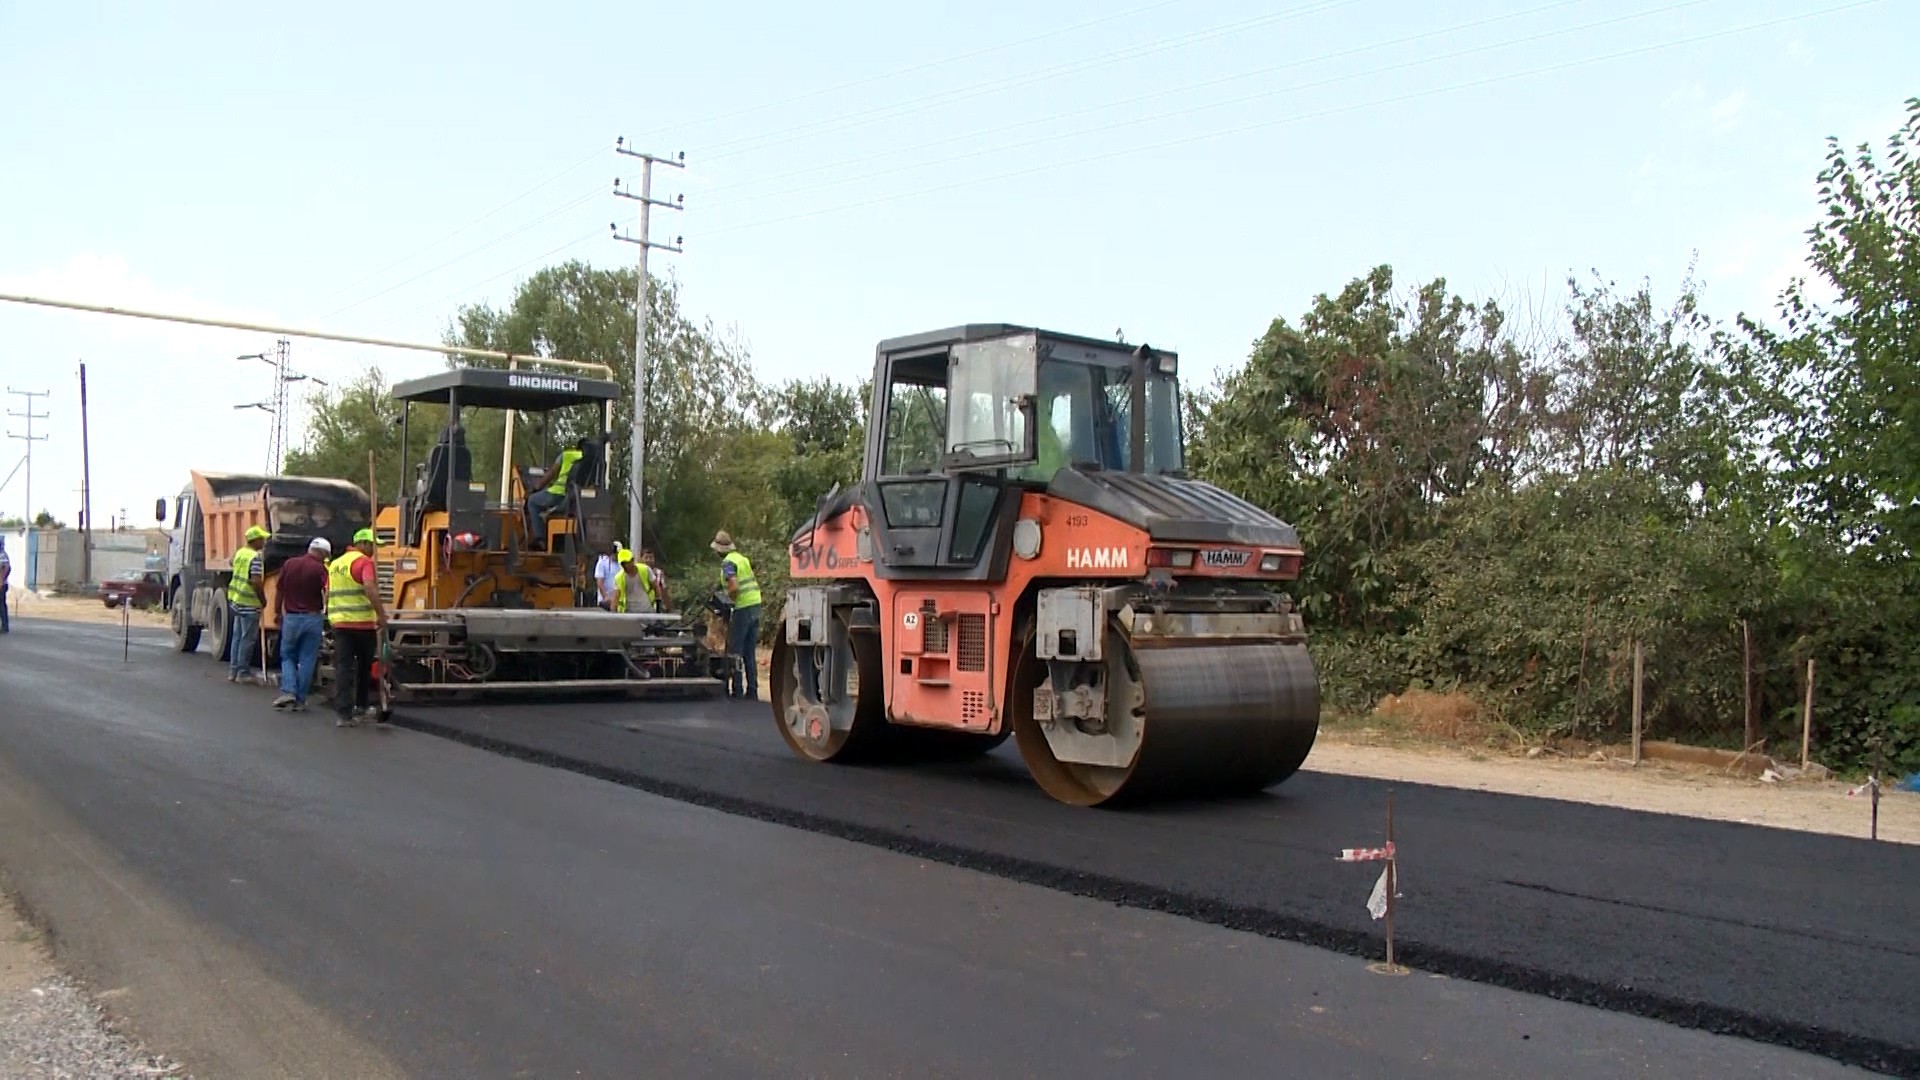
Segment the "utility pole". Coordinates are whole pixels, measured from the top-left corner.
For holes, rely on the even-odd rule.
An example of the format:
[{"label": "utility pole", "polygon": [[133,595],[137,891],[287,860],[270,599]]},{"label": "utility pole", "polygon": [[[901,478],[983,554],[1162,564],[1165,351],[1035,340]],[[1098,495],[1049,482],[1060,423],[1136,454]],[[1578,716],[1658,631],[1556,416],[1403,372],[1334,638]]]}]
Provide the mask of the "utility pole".
[{"label": "utility pole", "polygon": [[235,359],[257,359],[274,367],[275,372],[273,385],[269,400],[233,406],[236,410],[259,409],[269,413],[273,418],[269,441],[266,470],[268,475],[278,475],[282,467],[287,440],[288,414],[288,384],[308,380],[319,386],[328,386],[324,380],[304,374],[292,372],[290,366],[290,340],[285,337],[279,337],[271,357],[265,352],[240,356]]},{"label": "utility pole", "polygon": [[85,585],[93,581],[91,556],[93,552],[90,477],[90,455],[88,429],[86,379],[86,364],[82,360],[79,364],[80,405],[82,429],[82,452],[83,465],[82,488],[82,568],[81,583]]},{"label": "utility pole", "polygon": [[31,458],[34,443],[47,441],[48,435],[34,435],[34,421],[47,419],[49,414],[42,412],[35,412],[33,399],[50,397],[50,391],[24,391],[7,387],[7,393],[25,399],[23,410],[18,412],[8,411],[7,416],[23,419],[25,423],[25,435],[8,432],[9,438],[23,441],[26,446],[24,461],[25,477],[25,499],[26,505],[25,520],[30,528],[34,519],[31,492],[32,471]]},{"label": "utility pole", "polygon": [[642,161],[641,187],[639,193],[623,190],[617,177],[614,182],[614,195],[639,201],[639,230],[637,236],[620,235],[617,224],[611,226],[615,239],[636,244],[639,248],[634,376],[634,397],[631,442],[629,494],[630,514],[630,544],[636,551],[644,544],[643,529],[644,404],[646,396],[647,332],[650,313],[651,284],[648,269],[648,251],[654,248],[675,253],[683,252],[682,237],[676,236],[672,244],[653,242],[650,237],[650,210],[655,206],[678,210],[684,208],[684,194],[670,201],[651,197],[652,166],[656,163],[684,169],[684,151],[670,159],[626,148],[623,136],[616,139],[616,152]]}]

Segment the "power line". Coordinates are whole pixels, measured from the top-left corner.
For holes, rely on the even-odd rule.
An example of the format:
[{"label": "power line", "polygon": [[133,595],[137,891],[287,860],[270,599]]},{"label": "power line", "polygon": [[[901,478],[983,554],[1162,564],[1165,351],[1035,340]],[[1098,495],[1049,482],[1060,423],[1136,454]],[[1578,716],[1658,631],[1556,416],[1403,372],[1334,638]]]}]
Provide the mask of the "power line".
[{"label": "power line", "polygon": [[[1084,21],[1013,41],[957,54],[876,75],[861,78],[657,130],[655,135],[698,126],[824,96],[843,90],[879,82],[1026,45],[1176,5],[1182,0],[1160,0],[1129,10]],[[440,245],[597,158],[602,151],[595,151],[555,174],[420,249],[320,298],[322,302],[338,297]],[[491,247],[494,243],[525,231],[523,227],[404,281],[391,285],[352,305],[327,313],[326,319],[383,295]],[[536,224],[581,204],[602,190],[598,186],[528,224]]]},{"label": "power line", "polygon": [[18,390],[9,386],[6,393],[25,399],[22,411],[8,411],[7,416],[25,420],[25,434],[8,433],[8,438],[25,442],[23,465],[25,472],[25,494],[26,510],[24,520],[31,524],[34,518],[31,493],[32,475],[32,455],[34,443],[48,441],[49,435],[34,435],[34,421],[48,419],[48,412],[34,412],[34,398],[50,398],[50,391],[32,391]]},{"label": "power line", "polygon": [[[1125,59],[1192,44],[1253,26],[1311,14],[1352,3],[1357,0],[1320,0],[1317,3],[1230,23],[1185,35],[1171,41],[1131,47],[1118,53],[1104,54],[1110,59],[1095,58],[1095,63],[1081,62],[1045,69],[1037,76],[1025,79],[1025,81],[1039,81],[1045,78],[1055,77],[1055,73],[1064,72],[1077,67],[1096,66],[1100,63],[1111,62],[1115,59]],[[592,196],[589,192],[513,230],[464,253],[435,265],[402,281],[395,283],[335,311],[328,313],[328,318],[380,298],[490,248],[553,218],[585,202]],[[933,67],[973,56],[1009,48],[1013,46],[1056,36],[1086,27],[1170,5],[1165,3],[1144,6],[1128,13],[1091,20],[1073,26],[1031,37],[1007,46],[997,46],[929,63],[919,67]],[[546,256],[543,255],[519,264],[514,267],[447,295],[449,299],[469,293],[475,288],[503,277]],[[376,326],[388,326],[409,317],[420,309],[414,308]],[[584,237],[566,243],[548,253],[550,255],[574,246],[583,241]],[[849,87],[873,81],[884,77],[874,77],[840,84],[839,87]],[[827,89],[797,96],[790,100],[798,100],[831,92],[834,88]],[[1010,80],[1000,80],[991,84],[976,84],[992,86],[1010,84]],[[1584,0],[1558,0],[1559,4],[1582,2]],[[740,112],[758,111],[762,106],[757,106]],[[806,172],[819,172],[817,167]],[[774,195],[783,194],[777,191]],[[919,70],[915,68],[903,70]],[[825,168],[837,167],[830,165]],[[911,100],[907,105],[912,106]]]},{"label": "power line", "polygon": [[[1010,152],[1175,118],[1360,79],[1365,79],[1478,54],[1512,47],[1673,12],[1707,3],[1712,0],[1680,0],[1665,6],[1573,26],[1544,31],[1514,39],[1468,47],[1450,52],[1267,90],[1230,99],[1206,103],[1009,144],[1004,143],[940,159],[912,163],[858,177],[863,180],[989,156],[1004,156]],[[845,181],[827,181],[758,196],[764,198],[841,185]],[[1358,47],[1347,54],[1367,50]],[[735,199],[735,204],[751,199]]]},{"label": "power line", "polygon": [[465,252],[328,313],[323,321],[368,303],[483,252],[562,214],[601,196],[605,190],[597,185],[592,191],[575,198],[539,217]]},{"label": "power line", "polygon": [[990,175],[908,192],[875,197],[824,208],[709,230],[705,235],[714,236],[935,194],[978,185],[1190,144],[1313,119],[1317,119],[1469,89],[1473,89],[1698,43],[1879,4],[1883,0],[1853,0],[1853,2],[1654,44],[1426,89],[1208,132]]},{"label": "power line", "polygon": [[654,130],[647,135],[651,138],[698,127],[824,96],[844,90],[886,81],[1041,41],[1183,3],[1185,0],[1161,0],[1153,3],[1020,39],[841,83],[791,96]]},{"label": "power line", "polygon": [[596,150],[537,184],[455,229],[439,239],[412,252],[351,283],[318,298],[316,305],[332,300],[433,249],[460,235],[469,229],[573,172],[599,157],[601,151]]},{"label": "power line", "polygon": [[892,119],[948,103],[1051,80],[1100,67],[1183,48],[1264,25],[1318,14],[1358,2],[1358,0],[1318,0],[1314,3],[1220,25],[1165,40],[1135,46],[1018,75],[965,86],[890,105],[872,107],[854,113],[701,147],[700,152],[708,159],[719,160],[830,132],[846,130],[880,120]]},{"label": "power line", "polygon": [[[1531,8],[1482,18],[1448,27],[1205,80],[1151,93],[943,137],[909,147],[770,175],[704,190],[705,195],[753,187],[768,182],[805,176],[980,138],[1182,94],[1201,89],[1333,61],[1444,36],[1583,3],[1588,0],[1557,0]],[[1377,70],[1340,77],[1345,80],[1377,74]],[[772,197],[803,189],[780,189],[767,196]],[[953,158],[913,165],[917,168],[942,163]],[[704,206],[708,208],[741,202],[737,199]],[[1276,94],[1306,87],[1296,86],[1268,92]],[[1159,117],[1145,117],[1130,122],[1147,122]],[[1424,64],[1448,57],[1429,57]],[[1233,104],[1247,99],[1236,99],[1218,104]],[[997,146],[993,152],[1002,152],[1009,147]],[[1052,138],[1070,138],[1079,133],[1069,134]],[[1707,0],[1689,0],[1700,4]]]},{"label": "power line", "polygon": [[553,256],[605,235],[596,227],[541,254],[449,293],[434,301],[414,306],[395,316],[372,326],[371,330],[379,330],[406,320],[424,310],[443,307],[448,302],[467,295],[477,289],[535,264],[543,262]]},{"label": "power line", "polygon": [[[839,128],[859,126],[869,114],[890,109],[901,115],[923,108],[936,99],[957,100],[992,91],[1045,80],[1107,64],[1184,47],[1246,29],[1350,5],[1359,0],[1318,0],[1314,3],[1220,25],[1163,41],[1153,42],[1019,76],[963,87],[936,95],[771,132],[718,144],[724,147],[790,131],[802,131],[823,125],[835,125]],[[882,75],[867,77],[791,97],[782,101],[796,101],[821,96],[828,93],[1027,44],[1173,5],[1174,0],[1166,0],[1127,11],[1090,20],[1002,45],[975,50]],[[474,256],[588,201],[594,194],[589,191],[527,223],[478,246],[324,315],[328,319],[370,302]],[[590,156],[442,239],[449,239],[515,201],[577,169]],[[783,102],[771,102],[724,114],[720,118],[760,111]],[[364,282],[414,257],[410,255],[360,280]],[[722,155],[733,156],[758,147]],[[661,130],[677,130],[685,124]]]},{"label": "power line", "polygon": [[[1681,0],[1663,7],[1526,36],[1490,45],[1475,46],[1447,53],[1282,88],[1240,98],[1106,124],[1060,136],[1009,145],[1001,144],[984,151],[972,152],[934,161],[921,162],[855,178],[861,180],[984,156],[997,155],[1013,150],[1088,134],[1095,134],[1264,97],[1326,85],[1437,62],[1498,48],[1503,48],[1539,40],[1547,37],[1585,31],[1614,23],[1661,14],[1701,4],[1708,0]],[[1218,82],[1338,59],[1462,31],[1512,18],[1527,16],[1585,1],[1581,0],[1558,0],[1552,3],[1501,16],[1496,16],[1365,46],[1358,46],[1295,62],[1183,88],[1165,93],[1177,93]],[[719,228],[713,235],[834,212],[838,210],[859,208],[883,202],[935,193],[998,179],[1026,175],[1057,166],[1044,166],[939,186],[935,188],[843,204],[838,207],[828,207],[798,215],[777,217],[762,221]],[[555,253],[577,245],[582,240],[577,239],[568,242],[548,253],[525,262],[453,293],[433,306],[455,297],[468,294],[474,289],[499,279]],[[758,194],[750,198],[719,202],[720,207],[828,187],[841,186],[845,179]],[[1030,125],[1033,120],[977,132],[965,138],[994,134],[998,131]],[[1133,100],[1145,100],[1164,95],[1158,93],[1140,96]],[[395,322],[415,314],[416,308],[397,318]],[[1101,155],[1093,160],[1103,160],[1114,155]],[[1315,113],[1301,118],[1309,118],[1322,114]],[[1077,112],[1101,111],[1096,108]],[[712,203],[700,209],[712,209]]]}]

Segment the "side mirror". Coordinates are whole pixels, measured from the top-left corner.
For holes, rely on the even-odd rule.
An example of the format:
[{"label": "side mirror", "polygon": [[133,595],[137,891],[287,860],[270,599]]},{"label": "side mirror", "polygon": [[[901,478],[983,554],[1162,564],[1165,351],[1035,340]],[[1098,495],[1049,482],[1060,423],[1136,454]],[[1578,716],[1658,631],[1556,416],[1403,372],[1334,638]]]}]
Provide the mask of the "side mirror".
[{"label": "side mirror", "polygon": [[167,524],[167,500],[163,498],[158,498],[155,504],[155,513],[157,522],[161,525]]}]

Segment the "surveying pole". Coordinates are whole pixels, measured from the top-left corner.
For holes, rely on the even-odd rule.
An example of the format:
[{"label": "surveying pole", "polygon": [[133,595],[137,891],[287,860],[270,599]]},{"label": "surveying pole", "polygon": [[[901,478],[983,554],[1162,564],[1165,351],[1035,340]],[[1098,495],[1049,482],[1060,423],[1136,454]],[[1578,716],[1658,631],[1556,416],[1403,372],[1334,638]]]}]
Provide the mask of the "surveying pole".
[{"label": "surveying pole", "polygon": [[6,415],[25,420],[25,434],[8,433],[9,438],[23,441],[26,447],[23,465],[25,472],[25,495],[26,509],[24,519],[28,526],[32,525],[34,518],[31,494],[32,466],[31,459],[34,443],[47,441],[48,435],[34,435],[34,421],[47,419],[49,414],[35,411],[33,399],[50,397],[50,391],[25,391],[7,387],[7,394],[26,399],[22,411],[9,411]]},{"label": "surveying pole", "polygon": [[682,252],[681,237],[676,236],[671,244],[655,242],[650,239],[650,210],[655,206],[677,210],[684,208],[684,194],[669,201],[651,197],[651,174],[654,163],[684,169],[684,151],[669,159],[626,148],[623,136],[616,139],[616,152],[642,161],[641,187],[638,193],[622,189],[619,178],[614,179],[614,195],[639,201],[638,236],[620,235],[617,224],[610,225],[615,239],[636,244],[639,248],[634,376],[634,398],[631,440],[629,496],[630,514],[630,546],[637,551],[644,543],[642,528],[643,504],[644,426],[644,404],[646,391],[647,337],[651,290],[648,269],[648,251],[654,248],[676,253]]}]

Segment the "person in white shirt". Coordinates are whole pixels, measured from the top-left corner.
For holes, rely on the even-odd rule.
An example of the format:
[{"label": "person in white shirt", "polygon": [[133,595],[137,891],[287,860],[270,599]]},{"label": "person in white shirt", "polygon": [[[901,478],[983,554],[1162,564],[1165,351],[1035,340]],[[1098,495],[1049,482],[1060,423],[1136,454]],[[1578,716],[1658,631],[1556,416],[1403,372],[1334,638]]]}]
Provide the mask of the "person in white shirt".
[{"label": "person in white shirt", "polygon": [[601,553],[596,563],[594,574],[597,586],[599,606],[606,610],[614,610],[614,581],[620,570],[616,557],[618,551],[622,549],[621,541],[614,541]]}]

